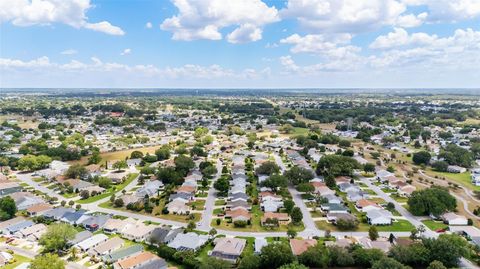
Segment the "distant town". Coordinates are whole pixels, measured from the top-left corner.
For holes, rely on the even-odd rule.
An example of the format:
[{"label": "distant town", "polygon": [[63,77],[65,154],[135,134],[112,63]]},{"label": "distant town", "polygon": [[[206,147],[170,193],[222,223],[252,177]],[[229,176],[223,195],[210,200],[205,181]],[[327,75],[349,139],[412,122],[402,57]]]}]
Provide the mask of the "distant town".
[{"label": "distant town", "polygon": [[349,91],[281,90],[273,94],[266,90],[185,90],[181,91],[75,90],[24,90],[7,89],[0,96],[0,268],[139,269],[182,268],[186,269],[263,268],[299,269],[312,268],[430,268],[476,268],[480,263],[480,96],[474,92],[461,93],[427,91],[423,94],[412,94],[408,91],[353,92]]}]

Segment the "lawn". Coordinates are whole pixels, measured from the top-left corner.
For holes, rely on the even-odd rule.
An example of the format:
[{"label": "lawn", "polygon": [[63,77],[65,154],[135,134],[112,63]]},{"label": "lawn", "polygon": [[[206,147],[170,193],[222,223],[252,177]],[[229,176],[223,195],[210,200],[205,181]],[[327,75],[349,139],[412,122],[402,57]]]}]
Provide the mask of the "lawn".
[{"label": "lawn", "polygon": [[188,205],[192,207],[192,209],[197,210],[203,210],[205,205],[206,200],[196,200],[196,201],[188,203]]},{"label": "lawn", "polygon": [[400,203],[406,203],[408,200],[408,198],[400,196],[397,194],[392,194],[390,197],[396,201]]},{"label": "lawn", "polygon": [[13,254],[14,260],[14,262],[6,265],[1,268],[6,269],[11,269],[15,268],[21,264],[24,263],[29,262],[30,260],[29,258],[15,254]]},{"label": "lawn", "polygon": [[120,192],[123,189],[135,179],[138,175],[137,173],[133,173],[128,175],[126,180],[122,183],[120,184],[115,186],[115,188],[112,188],[104,193],[99,195],[93,196],[83,200],[79,200],[75,202],[82,204],[86,204],[98,201],[99,200],[109,197],[114,193]]},{"label": "lawn", "polygon": [[223,199],[219,200],[221,199],[217,199],[215,202],[215,206],[221,206],[226,205],[226,201]]},{"label": "lawn", "polygon": [[[398,220],[392,223],[392,225],[384,226],[376,226],[377,230],[380,232],[407,232],[411,231],[414,227],[411,223],[406,220]],[[325,221],[316,221],[315,223],[318,229],[323,230],[337,231],[341,231],[334,225]],[[365,232],[369,230],[370,227],[371,226],[365,223],[360,223],[357,229],[352,231],[354,231]]]},{"label": "lawn", "polygon": [[427,220],[423,220],[422,222],[425,226],[434,231],[441,229],[445,229],[449,226],[440,221]]},{"label": "lawn", "polygon": [[453,182],[466,187],[469,189],[476,190],[480,191],[480,186],[476,186],[472,184],[471,180],[471,176],[470,172],[460,173],[437,172],[432,172],[432,174],[449,179]]},{"label": "lawn", "polygon": [[[130,157],[131,153],[134,151],[140,151],[144,153],[144,154],[148,153],[152,154],[156,151],[155,150],[159,148],[159,146],[150,146],[152,147],[147,147],[131,149],[112,152],[110,152],[100,153],[100,157],[102,158],[102,162],[108,161],[112,161],[125,160],[126,157]],[[87,156],[83,157],[79,160],[75,161],[71,161],[70,163],[79,163],[85,165],[86,165],[90,156]]]}]

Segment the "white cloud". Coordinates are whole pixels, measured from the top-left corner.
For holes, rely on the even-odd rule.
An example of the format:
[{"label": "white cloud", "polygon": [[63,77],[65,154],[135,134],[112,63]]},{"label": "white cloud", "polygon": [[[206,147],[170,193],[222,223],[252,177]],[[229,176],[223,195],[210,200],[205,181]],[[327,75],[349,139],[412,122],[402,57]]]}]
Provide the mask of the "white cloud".
[{"label": "white cloud", "polygon": [[395,29],[395,31],[385,36],[381,36],[370,46],[384,48],[387,50],[378,56],[372,56],[370,60],[372,66],[379,68],[393,66],[402,68],[406,66],[423,66],[426,68],[440,68],[438,67],[457,69],[459,70],[473,68],[477,70],[480,63],[480,55],[478,52],[480,49],[480,32],[469,28],[467,29],[457,29],[452,36],[444,37],[439,37],[435,35],[429,35],[425,33],[417,33],[409,34],[402,29]]},{"label": "white cloud", "polygon": [[174,40],[182,40],[187,41],[201,39],[218,40],[222,39],[221,29],[231,26],[238,26],[227,37],[230,42],[236,43],[254,41],[261,39],[261,27],[265,25],[279,20],[276,8],[268,6],[260,0],[225,1],[223,0],[173,0],[174,5],[179,9],[179,14],[173,16],[163,21],[160,29],[172,32]]},{"label": "white cloud", "polygon": [[131,49],[129,48],[125,48],[127,49],[124,49],[122,53],[119,54],[123,56],[126,55],[127,55],[131,53]]},{"label": "white cloud", "polygon": [[168,67],[160,68],[153,65],[129,65],[113,62],[104,62],[98,58],[92,57],[91,62],[86,63],[74,60],[64,64],[51,62],[48,57],[44,56],[37,59],[26,61],[16,59],[0,58],[0,71],[6,73],[11,72],[16,74],[21,73],[28,77],[32,74],[48,76],[48,74],[54,74],[58,76],[65,76],[74,73],[86,78],[96,76],[101,76],[105,75],[106,80],[110,74],[114,77],[137,78],[146,77],[168,79],[196,79],[209,80],[230,78],[235,79],[260,78],[270,75],[270,69],[266,68],[260,71],[250,68],[238,71],[217,65],[203,66],[202,65],[188,64],[177,67]]},{"label": "white cloud", "polygon": [[0,22],[10,21],[14,25],[19,26],[48,25],[54,23],[62,23],[77,28],[84,28],[113,35],[124,35],[123,29],[112,25],[106,21],[95,23],[88,22],[87,18],[85,13],[92,7],[89,0],[4,0],[0,0]]},{"label": "white cloud", "polygon": [[342,57],[349,53],[355,53],[361,50],[359,47],[349,45],[345,46],[338,46],[338,45],[350,43],[352,36],[349,34],[338,34],[326,36],[324,35],[311,35],[301,36],[297,34],[294,34],[290,36],[281,40],[280,39],[280,43],[287,44],[291,44],[295,45],[291,48],[291,52],[296,53],[312,53],[332,57]]},{"label": "white cloud", "polygon": [[415,6],[427,6],[429,14],[428,20],[432,22],[445,22],[458,21],[462,20],[475,18],[480,16],[480,1],[476,0],[403,0],[404,4]]},{"label": "white cloud", "polygon": [[147,22],[145,26],[146,28],[151,29],[153,26],[151,22]]},{"label": "white cloud", "polygon": [[124,35],[125,33],[122,29],[116,26],[111,25],[110,23],[106,21],[101,21],[103,22],[95,23],[86,23],[84,24],[84,28],[96,31],[101,32],[112,35]]},{"label": "white cloud", "polygon": [[394,25],[402,13],[406,12],[406,5],[396,0],[289,0],[286,8],[281,10],[280,13],[283,18],[296,18],[303,27],[309,29],[314,32],[354,33],[367,31],[387,25]]},{"label": "white cloud", "polygon": [[434,43],[438,38],[436,35],[431,35],[424,33],[416,33],[409,35],[407,31],[401,28],[394,28],[394,31],[382,36],[377,37],[373,43],[369,47],[373,49],[387,49],[395,47],[399,47],[413,45],[425,45]]},{"label": "white cloud", "polygon": [[69,49],[62,51],[61,54],[64,55],[73,55],[78,53],[78,51],[73,49]]},{"label": "white cloud", "polygon": [[227,38],[228,42],[233,43],[244,43],[256,41],[260,40],[262,37],[262,30],[254,25],[250,24],[244,24],[239,27],[234,30],[234,31],[227,35]]},{"label": "white cloud", "polygon": [[417,27],[423,24],[427,18],[429,13],[423,12],[417,15],[411,14],[399,16],[396,22],[396,25],[407,28]]}]

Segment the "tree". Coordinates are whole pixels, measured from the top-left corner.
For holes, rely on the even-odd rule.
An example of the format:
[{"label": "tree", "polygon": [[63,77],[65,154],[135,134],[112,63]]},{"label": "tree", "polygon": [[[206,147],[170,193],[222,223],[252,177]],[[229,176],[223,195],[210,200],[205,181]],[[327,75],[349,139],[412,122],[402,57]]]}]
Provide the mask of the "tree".
[{"label": "tree", "polygon": [[287,236],[292,239],[296,237],[297,235],[296,229],[295,231],[294,229],[289,227],[287,231]]},{"label": "tree", "polygon": [[208,166],[205,168],[201,170],[202,175],[208,178],[210,178],[218,172],[216,167],[212,165],[213,166]]},{"label": "tree", "polygon": [[369,237],[372,241],[376,241],[377,240],[379,236],[376,226],[372,226],[374,225],[370,226],[368,233],[369,233]]},{"label": "tree", "polygon": [[116,162],[112,165],[112,168],[118,170],[118,171],[120,170],[128,167],[127,162],[125,160],[121,160]]},{"label": "tree", "polygon": [[93,151],[92,155],[88,158],[88,164],[97,164],[101,162],[101,159],[99,151]]},{"label": "tree", "polygon": [[209,235],[212,237],[216,235],[217,234],[217,230],[214,228],[213,228],[209,231]]},{"label": "tree", "polygon": [[404,265],[394,259],[387,257],[385,257],[373,263],[373,267],[372,265],[371,269],[384,269],[386,268],[391,269],[407,269],[411,267],[404,266]]},{"label": "tree", "polygon": [[161,182],[165,185],[171,184],[180,185],[184,182],[182,175],[177,172],[174,167],[165,167],[163,168],[159,168],[156,175],[158,180],[163,181]]},{"label": "tree", "polygon": [[333,154],[334,155],[326,155],[321,158],[318,163],[316,171],[318,175],[338,177],[336,176],[352,176],[354,169],[360,168],[359,163],[354,159],[350,157]]},{"label": "tree", "polygon": [[142,159],[144,155],[141,151],[133,151],[130,156],[131,159]]},{"label": "tree", "polygon": [[327,248],[330,258],[330,262],[329,266],[332,267],[337,267],[335,266],[344,267],[351,266],[355,263],[354,259],[352,255],[346,248],[338,246],[329,246]]},{"label": "tree", "polygon": [[447,145],[447,146],[439,155],[440,158],[444,158],[446,162],[447,162],[451,165],[456,165],[464,167],[471,167],[472,164],[474,159],[473,158],[473,153],[468,150],[456,145],[457,144],[451,144]]},{"label": "tree", "polygon": [[329,260],[329,256],[326,247],[321,244],[319,244],[310,247],[298,257],[298,259],[300,263],[309,267],[320,268],[325,268],[328,266]]},{"label": "tree", "polygon": [[343,218],[339,218],[336,222],[336,226],[337,226],[339,230],[345,231],[352,230],[356,230],[358,226],[358,222],[357,220],[348,218],[348,219]]},{"label": "tree", "polygon": [[76,179],[78,178],[82,178],[88,175],[88,171],[87,170],[83,165],[79,164],[72,164],[67,170],[65,174],[66,177],[68,178],[72,178]]},{"label": "tree", "polygon": [[195,167],[195,163],[193,162],[192,158],[189,157],[184,155],[178,155],[174,160],[176,171],[180,173],[181,175],[186,176],[191,169]]},{"label": "tree", "polygon": [[60,259],[57,255],[49,253],[48,253],[44,255],[39,255],[35,257],[35,259],[31,261],[29,269],[64,269],[66,264],[64,260]]},{"label": "tree", "polygon": [[216,181],[215,181],[214,185],[213,185],[216,190],[219,191],[220,195],[222,196],[226,196],[228,192],[230,186],[228,178],[224,176],[222,176]]},{"label": "tree", "polygon": [[288,179],[288,181],[294,185],[297,185],[304,182],[309,182],[314,177],[313,173],[309,170],[305,168],[296,166],[294,166],[289,170],[284,172],[284,176]]},{"label": "tree", "polygon": [[83,199],[84,200],[89,198],[90,196],[90,194],[88,190],[83,190],[80,192],[80,196],[82,200]]},{"label": "tree", "polygon": [[290,215],[294,206],[295,206],[295,204],[292,200],[288,199],[283,201],[283,205],[287,213]]},{"label": "tree", "polygon": [[452,234],[442,234],[436,239],[428,238],[424,238],[422,241],[425,246],[429,251],[431,261],[436,260],[442,263],[447,267],[457,267],[461,257],[469,255],[468,254],[469,249],[468,244],[469,244],[465,239],[458,235]]},{"label": "tree", "polygon": [[124,206],[124,202],[123,199],[119,198],[118,198],[114,200],[114,206],[117,207],[122,207]]},{"label": "tree", "polygon": [[429,152],[425,151],[422,151],[414,153],[412,159],[415,164],[418,165],[422,164],[427,165],[429,164],[431,158],[431,154]]},{"label": "tree", "polygon": [[66,247],[68,241],[74,238],[76,231],[71,225],[63,223],[57,224],[52,224],[47,228],[47,232],[41,236],[39,242],[44,248],[44,252],[54,252],[62,250]]},{"label": "tree", "polygon": [[302,264],[297,263],[299,262],[294,262],[292,263],[286,264],[278,268],[279,269],[307,269],[309,268]]},{"label": "tree", "polygon": [[10,219],[14,217],[17,211],[17,208],[14,200],[9,196],[4,196],[6,197],[0,198],[0,220],[3,221]]},{"label": "tree", "polygon": [[291,249],[289,245],[285,243],[278,243],[274,244],[269,244],[263,247],[260,254],[261,261],[262,267],[267,268],[277,268],[283,265],[288,264],[294,261],[295,257],[291,251]]},{"label": "tree", "polygon": [[288,182],[287,178],[282,175],[277,174],[273,174],[260,184],[262,185],[262,186],[270,188],[275,191],[279,190],[278,189],[283,187],[283,188],[288,186]]},{"label": "tree", "polygon": [[446,172],[448,169],[449,164],[445,161],[437,161],[433,163],[432,162],[432,167],[435,171],[442,172]]},{"label": "tree", "polygon": [[315,191],[315,187],[310,183],[302,183],[298,184],[298,185],[296,189],[300,192],[303,192],[310,193],[314,191]]},{"label": "tree", "polygon": [[301,222],[303,218],[303,215],[299,207],[294,207],[291,212],[290,217],[291,215],[292,222],[297,224]]},{"label": "tree", "polygon": [[220,259],[219,259],[212,257],[208,257],[206,258],[205,258],[198,268],[201,269],[231,269],[232,265],[232,264],[227,261]]},{"label": "tree", "polygon": [[401,245],[395,245],[391,248],[389,252],[389,256],[402,263],[403,264],[414,266],[422,265],[423,266],[427,265],[429,261],[429,256],[430,254],[428,249],[421,242],[417,242],[407,246]]},{"label": "tree", "polygon": [[435,187],[430,188],[416,191],[414,191],[408,200],[408,204],[410,212],[415,215],[419,216],[424,215],[430,215],[439,216],[448,211],[453,211],[456,207],[456,198],[449,194],[448,190],[441,187]]},{"label": "tree", "polygon": [[239,264],[238,269],[256,269],[260,268],[261,263],[261,259],[260,256],[251,254],[248,254],[242,258]]},{"label": "tree", "polygon": [[374,249],[365,249],[361,247],[356,247],[352,252],[355,262],[356,265],[361,266],[367,268],[371,266],[377,261],[387,256],[385,254],[382,250],[373,248]]},{"label": "tree", "polygon": [[33,155],[26,155],[19,159],[18,164],[18,169],[24,171],[33,171],[41,169],[48,167],[46,166],[53,160],[49,157],[44,155],[35,156]]},{"label": "tree", "polygon": [[431,262],[427,268],[428,269],[446,269],[448,268],[444,266],[442,262],[435,260]]},{"label": "tree", "polygon": [[256,170],[255,172],[258,174],[261,174],[270,175],[279,173],[280,169],[278,165],[274,162],[270,161],[267,161],[259,166]]},{"label": "tree", "polygon": [[170,146],[166,145],[162,145],[160,148],[155,151],[155,155],[156,155],[158,160],[166,160],[170,158],[170,153],[171,149]]},{"label": "tree", "polygon": [[375,172],[375,165],[371,163],[366,163],[364,166],[364,171],[367,173],[371,173]]}]

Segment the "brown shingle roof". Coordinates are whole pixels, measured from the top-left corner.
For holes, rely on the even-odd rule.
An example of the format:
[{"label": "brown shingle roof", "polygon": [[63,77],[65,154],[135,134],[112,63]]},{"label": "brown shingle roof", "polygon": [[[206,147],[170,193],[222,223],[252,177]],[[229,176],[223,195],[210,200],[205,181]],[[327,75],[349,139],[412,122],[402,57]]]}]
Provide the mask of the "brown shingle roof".
[{"label": "brown shingle roof", "polygon": [[315,246],[317,243],[317,241],[313,239],[290,239],[290,244],[292,251],[293,254],[297,256],[301,254],[306,251],[309,247]]}]

